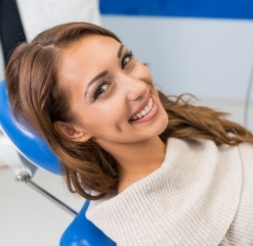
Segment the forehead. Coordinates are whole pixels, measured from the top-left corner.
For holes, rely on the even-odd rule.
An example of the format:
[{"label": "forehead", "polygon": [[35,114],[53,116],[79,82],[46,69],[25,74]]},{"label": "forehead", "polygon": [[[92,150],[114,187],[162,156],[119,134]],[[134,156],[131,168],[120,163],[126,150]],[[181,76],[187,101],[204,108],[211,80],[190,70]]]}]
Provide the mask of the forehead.
[{"label": "forehead", "polygon": [[89,57],[91,54],[93,59],[91,61],[100,57],[101,57],[101,55],[109,53],[114,50],[117,49],[120,44],[117,40],[113,39],[112,37],[95,34],[88,34],[88,35],[78,40],[71,44],[66,48],[65,48],[61,51],[60,60],[60,65],[64,65],[66,62],[69,66],[69,62],[70,63],[78,62],[91,58]]},{"label": "forehead", "polygon": [[117,52],[120,44],[118,41],[110,37],[99,35],[91,34],[75,42],[68,47],[62,50],[60,56],[58,68],[59,75],[63,75],[66,76],[66,68],[71,68],[77,73],[81,64],[82,69],[84,69],[94,62],[97,62],[97,60],[101,60],[103,57],[108,56],[113,52]]}]

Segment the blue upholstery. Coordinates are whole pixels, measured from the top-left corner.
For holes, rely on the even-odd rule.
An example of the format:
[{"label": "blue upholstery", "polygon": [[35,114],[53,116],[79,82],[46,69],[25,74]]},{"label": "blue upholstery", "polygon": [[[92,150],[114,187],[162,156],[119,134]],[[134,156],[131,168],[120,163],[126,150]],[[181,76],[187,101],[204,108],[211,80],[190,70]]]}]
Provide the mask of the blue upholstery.
[{"label": "blue upholstery", "polygon": [[21,154],[34,164],[46,170],[57,174],[61,174],[60,165],[56,157],[49,148],[46,142],[37,134],[31,128],[28,130],[25,124],[21,124],[15,120],[11,112],[11,109],[9,104],[6,86],[6,81],[2,81],[0,84],[0,124],[4,132],[12,141],[18,149]]},{"label": "blue upholstery", "polygon": [[116,245],[112,240],[105,236],[105,234],[96,227],[89,221],[85,218],[85,213],[89,205],[89,201],[87,200],[81,210],[72,223],[67,229],[63,235],[61,239],[60,246],[116,246]]},{"label": "blue upholstery", "polygon": [[[2,81],[0,84],[0,124],[5,134],[10,138],[21,154],[25,156],[30,161],[39,167],[56,174],[61,174],[60,164],[57,158],[50,149],[45,141],[31,128],[29,128],[27,123],[23,124],[16,121],[12,114],[8,99],[6,87],[6,81]],[[63,234],[60,242],[60,246],[114,246],[117,245],[100,230],[96,227],[85,217],[85,213],[89,205],[88,199],[79,213]]]}]

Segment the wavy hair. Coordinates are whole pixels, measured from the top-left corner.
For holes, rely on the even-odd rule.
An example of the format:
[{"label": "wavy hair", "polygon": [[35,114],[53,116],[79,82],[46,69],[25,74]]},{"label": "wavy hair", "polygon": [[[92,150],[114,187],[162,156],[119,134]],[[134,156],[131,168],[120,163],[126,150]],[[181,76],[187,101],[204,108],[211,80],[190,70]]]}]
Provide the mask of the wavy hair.
[{"label": "wavy hair", "polygon": [[[59,89],[57,82],[57,67],[61,51],[87,35],[92,34],[97,34],[111,37],[121,42],[117,36],[108,30],[98,26],[88,23],[70,23],[57,26],[43,32],[36,37],[32,42],[20,44],[14,51],[9,60],[6,71],[7,84],[10,102],[14,112],[24,117],[38,132],[47,142],[62,164],[64,174],[68,187],[71,192],[77,192],[82,196],[88,199],[99,199],[117,186],[118,180],[117,163],[115,159],[92,140],[83,143],[72,141],[68,139],[55,130],[53,123],[56,121],[62,121],[67,122],[73,120],[73,116],[70,111],[66,93]],[[229,121],[225,119],[224,114],[206,107],[194,106],[188,100],[184,100],[182,96],[178,97],[168,97],[159,90],[159,95],[162,103],[169,117],[169,122],[167,127],[160,137],[165,143],[169,137],[187,139],[211,139],[218,145],[225,144],[232,145],[236,145],[242,142],[249,142],[253,143],[253,135],[246,129],[238,124]],[[98,195],[91,195],[90,190],[96,191]]]}]

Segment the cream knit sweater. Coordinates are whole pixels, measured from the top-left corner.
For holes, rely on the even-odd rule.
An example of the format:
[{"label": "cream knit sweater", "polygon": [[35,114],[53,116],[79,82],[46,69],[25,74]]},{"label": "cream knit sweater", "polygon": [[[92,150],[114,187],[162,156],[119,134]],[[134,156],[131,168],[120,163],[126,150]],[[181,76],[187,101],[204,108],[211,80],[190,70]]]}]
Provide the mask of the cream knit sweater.
[{"label": "cream knit sweater", "polygon": [[111,195],[97,201],[92,201],[86,215],[91,221],[120,246],[172,246],[176,245],[191,246],[206,246],[231,245],[242,246],[253,245],[253,145],[243,143],[235,147],[224,146],[218,147],[210,140],[186,141],[172,138],[168,140],[165,159],[161,167],[148,176],[133,184],[121,193],[117,195]]}]

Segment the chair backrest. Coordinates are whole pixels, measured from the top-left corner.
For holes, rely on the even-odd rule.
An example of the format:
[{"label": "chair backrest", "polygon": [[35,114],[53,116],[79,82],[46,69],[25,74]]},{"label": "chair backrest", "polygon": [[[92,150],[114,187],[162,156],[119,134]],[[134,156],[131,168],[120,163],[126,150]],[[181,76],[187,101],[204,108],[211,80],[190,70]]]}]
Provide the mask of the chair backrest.
[{"label": "chair backrest", "polygon": [[[29,125],[29,124],[22,119],[22,123],[17,121],[14,117],[9,103],[6,85],[6,81],[2,81],[0,84],[0,125],[4,132],[13,142],[20,154],[21,154],[31,162],[39,167],[56,174],[61,174],[61,168],[58,160],[47,144]],[[59,244],[62,246],[114,246],[117,245],[101,231],[85,218],[85,213],[89,205],[88,199],[81,210],[63,234]]]}]

